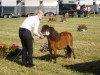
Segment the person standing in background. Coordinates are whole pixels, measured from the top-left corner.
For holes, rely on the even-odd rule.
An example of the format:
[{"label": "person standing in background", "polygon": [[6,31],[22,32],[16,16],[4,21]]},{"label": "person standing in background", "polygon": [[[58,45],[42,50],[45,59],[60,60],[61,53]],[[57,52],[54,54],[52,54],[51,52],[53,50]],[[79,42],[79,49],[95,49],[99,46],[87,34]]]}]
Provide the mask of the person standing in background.
[{"label": "person standing in background", "polygon": [[21,42],[23,50],[22,51],[22,63],[24,66],[31,67],[36,65],[34,64],[32,59],[33,49],[33,44],[34,38],[33,40],[32,34],[36,34],[35,35],[40,38],[44,38],[44,36],[42,34],[38,33],[38,29],[39,27],[40,21],[43,17],[44,13],[41,11],[39,10],[35,12],[37,13],[33,16],[30,16],[25,19],[19,29],[19,35]]},{"label": "person standing in background", "polygon": [[81,17],[81,13],[80,6],[79,4],[77,7],[77,13],[78,17]]},{"label": "person standing in background", "polygon": [[87,6],[85,4],[84,9],[84,17],[87,17],[88,11],[87,10]]},{"label": "person standing in background", "polygon": [[87,9],[87,17],[89,17],[90,16],[91,8],[88,4]]}]

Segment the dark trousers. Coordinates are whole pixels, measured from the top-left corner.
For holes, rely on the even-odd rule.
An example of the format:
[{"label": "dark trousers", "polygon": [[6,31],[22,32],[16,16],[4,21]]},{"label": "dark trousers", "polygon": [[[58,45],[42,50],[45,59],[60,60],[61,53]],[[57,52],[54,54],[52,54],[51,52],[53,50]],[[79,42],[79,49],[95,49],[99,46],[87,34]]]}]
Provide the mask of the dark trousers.
[{"label": "dark trousers", "polygon": [[33,39],[30,31],[24,28],[20,28],[19,31],[19,35],[21,42],[23,50],[22,51],[22,63],[25,65],[29,64],[33,64],[32,58],[33,48]]},{"label": "dark trousers", "polygon": [[84,17],[87,17],[88,12],[86,11],[84,11]]},{"label": "dark trousers", "polygon": [[77,10],[77,13],[78,17],[81,17],[81,10]]}]

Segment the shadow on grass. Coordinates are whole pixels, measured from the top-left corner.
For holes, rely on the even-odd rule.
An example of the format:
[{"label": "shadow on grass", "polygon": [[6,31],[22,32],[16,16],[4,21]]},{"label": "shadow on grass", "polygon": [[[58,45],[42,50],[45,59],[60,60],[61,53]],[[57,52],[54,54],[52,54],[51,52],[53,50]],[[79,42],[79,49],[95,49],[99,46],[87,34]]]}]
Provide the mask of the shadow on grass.
[{"label": "shadow on grass", "polygon": [[10,52],[7,56],[6,59],[10,61],[18,63],[20,65],[22,65],[22,62],[20,61],[21,57],[20,59],[21,55],[21,52],[23,51],[19,50],[15,50],[14,52]]},{"label": "shadow on grass", "polygon": [[49,54],[45,55],[36,57],[34,56],[33,58],[41,60],[49,61],[51,56],[49,55],[51,54]]},{"label": "shadow on grass", "polygon": [[93,75],[100,75],[100,60],[96,61],[95,61],[83,63],[71,65],[65,65],[63,66],[67,68],[65,69],[69,69],[81,72],[86,73],[93,73]]},{"label": "shadow on grass", "polygon": [[[51,57],[53,58],[54,57],[49,54],[48,54],[46,55],[45,55],[37,57],[33,57],[33,58],[42,60],[49,61],[50,61]],[[57,59],[59,57],[63,57],[63,58],[65,57],[61,55],[57,55]]]},{"label": "shadow on grass", "polygon": [[14,62],[20,65],[23,65],[21,61],[19,60],[21,59],[19,55],[18,57],[15,56],[11,57],[7,57],[6,59],[12,62]]}]

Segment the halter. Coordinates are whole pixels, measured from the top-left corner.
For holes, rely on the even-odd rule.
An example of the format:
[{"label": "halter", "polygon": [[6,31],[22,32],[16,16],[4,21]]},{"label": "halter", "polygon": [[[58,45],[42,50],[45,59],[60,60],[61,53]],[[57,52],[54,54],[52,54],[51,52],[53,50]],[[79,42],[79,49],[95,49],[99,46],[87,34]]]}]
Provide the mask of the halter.
[{"label": "halter", "polygon": [[42,35],[47,36],[51,35],[50,34],[49,30],[48,32],[47,30],[44,35],[43,33]]}]

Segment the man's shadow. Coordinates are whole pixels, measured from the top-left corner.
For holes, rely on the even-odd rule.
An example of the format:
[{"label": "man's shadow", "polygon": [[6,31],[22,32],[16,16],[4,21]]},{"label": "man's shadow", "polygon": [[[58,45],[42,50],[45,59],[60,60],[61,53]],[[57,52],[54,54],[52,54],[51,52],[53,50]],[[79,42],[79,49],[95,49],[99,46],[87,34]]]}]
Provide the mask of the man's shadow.
[{"label": "man's shadow", "polygon": [[21,57],[22,53],[21,55],[22,51],[19,49],[14,50],[16,51],[11,51],[6,57],[6,59],[10,61],[15,62],[18,64],[22,65],[21,60],[20,62]]}]

